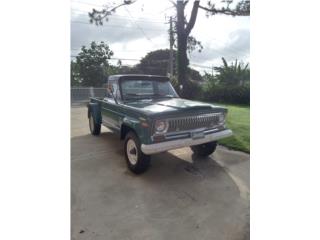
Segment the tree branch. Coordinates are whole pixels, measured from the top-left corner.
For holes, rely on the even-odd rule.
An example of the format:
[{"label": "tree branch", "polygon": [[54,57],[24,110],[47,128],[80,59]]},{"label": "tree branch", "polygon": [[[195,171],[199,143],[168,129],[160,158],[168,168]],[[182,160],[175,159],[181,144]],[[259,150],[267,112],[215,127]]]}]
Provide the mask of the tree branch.
[{"label": "tree branch", "polygon": [[170,4],[171,2],[175,8],[177,5],[175,1],[171,0],[169,0]]},{"label": "tree branch", "polygon": [[97,25],[103,25],[102,20],[106,19],[107,22],[108,20],[107,16],[108,16],[115,12],[116,10],[117,9],[125,5],[130,5],[134,3],[139,0],[123,0],[123,3],[120,4],[111,8],[112,9],[108,9],[108,7],[104,7],[106,8],[100,11],[96,10],[97,9],[92,9],[92,12],[88,14],[90,18],[90,23],[96,22],[94,23]]},{"label": "tree branch", "polygon": [[249,16],[250,14],[250,0],[243,0],[239,2],[238,3],[234,9],[232,9],[228,6],[232,3],[232,0],[228,1],[227,2],[227,7],[217,8],[216,8],[214,4],[208,3],[208,7],[200,6],[199,4],[199,8],[204,10],[208,13],[212,15],[221,14],[229,15],[234,16]]},{"label": "tree branch", "polygon": [[186,34],[189,35],[195,24],[197,16],[200,0],[195,0],[193,6],[192,11],[189,22],[186,27]]}]

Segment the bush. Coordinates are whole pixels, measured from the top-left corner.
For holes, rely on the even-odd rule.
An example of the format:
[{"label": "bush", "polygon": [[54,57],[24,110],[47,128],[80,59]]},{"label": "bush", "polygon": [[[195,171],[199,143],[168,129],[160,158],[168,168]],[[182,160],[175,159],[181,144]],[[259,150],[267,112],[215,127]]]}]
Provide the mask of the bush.
[{"label": "bush", "polygon": [[178,94],[180,97],[191,100],[198,100],[202,99],[202,89],[200,84],[196,81],[189,80],[184,83],[182,91],[180,89],[180,85],[178,81],[177,77],[172,77],[171,76],[170,81],[175,90]]},{"label": "bush", "polygon": [[215,102],[219,102],[237,104],[244,104],[249,105],[250,103],[250,87],[248,86],[215,86],[215,87],[204,89],[203,95],[203,99],[204,101]]},{"label": "bush", "polygon": [[[193,100],[201,100],[202,98],[202,90],[201,86],[198,82],[188,80],[190,81],[186,81],[183,87],[183,94],[180,94],[180,97],[182,97],[186,99]],[[177,91],[180,92],[180,90]]]}]

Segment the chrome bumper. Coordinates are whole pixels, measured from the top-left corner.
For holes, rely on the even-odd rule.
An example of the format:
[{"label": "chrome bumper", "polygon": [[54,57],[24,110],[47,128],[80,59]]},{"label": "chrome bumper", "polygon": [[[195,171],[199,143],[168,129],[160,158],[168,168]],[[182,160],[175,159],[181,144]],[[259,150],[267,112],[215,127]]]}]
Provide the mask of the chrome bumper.
[{"label": "chrome bumper", "polygon": [[191,146],[193,145],[197,145],[214,141],[231,136],[233,132],[229,129],[205,135],[205,137],[204,138],[196,139],[188,138],[176,140],[167,141],[153,144],[147,144],[149,145],[142,144],[141,146],[141,150],[143,153],[148,155],[163,152],[174,149]]}]

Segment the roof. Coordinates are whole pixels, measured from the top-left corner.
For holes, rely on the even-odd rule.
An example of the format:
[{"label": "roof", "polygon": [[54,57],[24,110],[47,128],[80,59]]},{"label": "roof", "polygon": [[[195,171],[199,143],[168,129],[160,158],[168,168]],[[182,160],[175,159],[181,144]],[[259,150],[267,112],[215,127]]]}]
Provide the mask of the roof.
[{"label": "roof", "polygon": [[162,78],[170,79],[166,76],[156,75],[137,74],[120,74],[118,75],[110,75],[108,78],[108,80],[117,80],[121,78],[128,78],[137,77],[146,79],[146,78],[150,79],[148,78],[160,78],[164,79]]}]

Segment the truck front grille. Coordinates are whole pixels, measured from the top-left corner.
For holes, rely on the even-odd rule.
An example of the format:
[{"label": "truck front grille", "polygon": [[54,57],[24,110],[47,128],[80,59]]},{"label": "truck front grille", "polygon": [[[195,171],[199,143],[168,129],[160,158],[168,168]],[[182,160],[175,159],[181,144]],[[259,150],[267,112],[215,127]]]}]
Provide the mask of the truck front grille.
[{"label": "truck front grille", "polygon": [[179,118],[169,119],[169,125],[168,132],[174,132],[183,131],[201,128],[213,128],[218,126],[219,124],[219,115],[223,113],[211,113],[209,114],[204,114],[197,116],[190,116],[182,118]]}]

